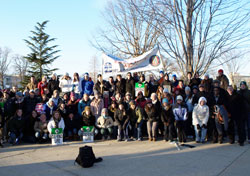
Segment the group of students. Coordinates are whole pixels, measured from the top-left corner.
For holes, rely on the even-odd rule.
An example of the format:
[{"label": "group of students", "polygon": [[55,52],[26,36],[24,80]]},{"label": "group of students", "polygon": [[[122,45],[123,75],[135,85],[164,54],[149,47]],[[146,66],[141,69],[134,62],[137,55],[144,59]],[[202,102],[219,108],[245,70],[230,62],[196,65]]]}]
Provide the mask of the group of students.
[{"label": "group of students", "polygon": [[[245,81],[240,82],[240,88],[238,91],[230,85],[227,77],[223,74],[223,70],[219,70],[216,80],[211,79],[207,73],[202,80],[197,72],[194,76],[190,73],[182,80],[178,80],[176,75],[172,75],[171,81],[169,75],[161,71],[157,80],[153,75],[149,75],[149,81],[146,81],[143,74],[138,75],[128,72],[125,79],[121,75],[117,75],[115,80],[112,76],[105,81],[100,73],[95,84],[86,72],[81,78],[78,73],[74,73],[72,80],[67,72],[58,80],[56,73],[52,75],[48,82],[45,75],[39,83],[36,82],[35,77],[31,77],[30,81],[23,92],[20,92],[16,86],[9,90],[3,90],[0,94],[0,131],[1,145],[7,141],[12,144],[17,144],[21,141],[32,143],[49,141],[51,134],[52,128],[63,128],[64,140],[81,140],[83,135],[83,126],[94,126],[94,134],[96,139],[117,139],[117,141],[142,140],[147,137],[149,141],[155,141],[161,139],[172,142],[177,140],[182,143],[193,139],[198,143],[204,143],[207,141],[223,143],[225,137],[228,136],[229,143],[233,144],[237,133],[239,146],[242,146],[246,140],[250,143],[250,92]],[[143,91],[136,91],[135,86],[136,83],[143,85]]]}]

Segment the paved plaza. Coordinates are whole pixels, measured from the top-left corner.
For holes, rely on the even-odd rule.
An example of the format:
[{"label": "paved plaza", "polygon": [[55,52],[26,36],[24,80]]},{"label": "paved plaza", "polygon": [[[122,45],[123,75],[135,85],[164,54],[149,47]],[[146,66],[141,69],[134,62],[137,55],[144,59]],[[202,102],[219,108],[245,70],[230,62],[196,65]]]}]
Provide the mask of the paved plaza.
[{"label": "paved plaza", "polygon": [[84,146],[82,142],[74,142],[66,143],[61,146],[52,146],[49,144],[44,144],[9,146],[0,149],[0,176],[53,176],[57,175],[64,176],[125,176],[171,176],[175,175],[182,176],[187,176],[198,175],[205,176],[209,175],[214,176],[237,176],[241,175],[246,176],[250,175],[250,145],[246,144],[242,147],[236,144],[231,145],[226,143],[224,144],[197,144],[190,142],[187,144],[195,145],[195,148],[180,147],[183,150],[177,150],[176,146],[164,141],[151,142],[145,141],[140,142],[138,141],[127,142],[103,141],[87,144],[92,146],[96,157],[102,157],[103,161],[95,164],[92,168],[82,168],[78,165],[74,165],[74,161],[79,151],[79,147]]}]

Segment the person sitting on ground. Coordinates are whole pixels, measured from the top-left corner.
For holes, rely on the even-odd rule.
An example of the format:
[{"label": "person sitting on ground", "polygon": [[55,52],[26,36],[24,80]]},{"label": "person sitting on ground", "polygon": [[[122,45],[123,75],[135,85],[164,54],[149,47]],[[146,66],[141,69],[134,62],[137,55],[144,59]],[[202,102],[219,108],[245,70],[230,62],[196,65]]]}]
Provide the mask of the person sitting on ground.
[{"label": "person sitting on ground", "polygon": [[54,110],[53,115],[48,124],[47,127],[48,130],[51,137],[52,131],[52,129],[55,128],[62,128],[63,131],[65,127],[65,125],[64,121],[59,112],[60,111],[55,111]]},{"label": "person sitting on ground", "polygon": [[20,140],[23,138],[23,134],[25,126],[25,118],[23,117],[23,113],[22,109],[18,109],[17,108],[16,113],[12,119],[8,122],[8,128],[7,126],[9,133],[9,143],[14,144],[12,145],[19,144]]},{"label": "person sitting on ground", "polygon": [[73,112],[70,112],[68,116],[68,118],[66,118],[65,123],[65,131],[66,137],[70,140],[77,140],[77,135],[79,126],[78,122],[79,124],[79,122],[76,118]]},{"label": "person sitting on ground", "polygon": [[39,143],[44,142],[48,139],[48,131],[47,127],[48,123],[46,119],[46,114],[44,113],[42,113],[39,118],[41,120],[36,121],[34,125],[35,135],[36,138]]},{"label": "person sitting on ground", "polygon": [[111,117],[109,116],[108,115],[108,111],[105,107],[104,109],[103,107],[101,115],[97,120],[96,126],[99,128],[100,128],[100,132],[102,136],[102,139],[105,140],[107,135],[107,139],[110,140],[111,138],[111,136],[113,132],[113,121]]},{"label": "person sitting on ground", "polygon": [[[90,106],[86,106],[84,111],[82,113],[82,117],[79,124],[80,124],[80,131],[79,129],[78,134],[82,139],[83,133],[83,128],[81,127],[86,126],[94,126],[95,128],[96,121],[95,116],[92,114]],[[95,135],[98,134],[98,130],[96,128],[95,131]]]}]

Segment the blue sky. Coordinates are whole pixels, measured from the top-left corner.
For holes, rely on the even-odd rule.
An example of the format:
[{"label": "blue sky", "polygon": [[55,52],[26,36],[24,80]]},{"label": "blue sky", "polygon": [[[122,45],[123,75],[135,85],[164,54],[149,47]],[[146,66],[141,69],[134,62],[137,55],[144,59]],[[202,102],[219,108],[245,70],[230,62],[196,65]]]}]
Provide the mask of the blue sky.
[{"label": "blue sky", "polygon": [[[23,39],[27,39],[31,35],[30,31],[33,30],[37,22],[41,22],[47,20],[51,21],[47,25],[46,32],[52,37],[58,39],[53,44],[59,45],[60,53],[61,57],[56,60],[51,67],[56,67],[60,69],[57,73],[62,74],[68,71],[71,75],[75,72],[82,74],[91,70],[89,63],[92,57],[96,55],[100,61],[101,59],[101,53],[91,46],[89,42],[97,32],[99,27],[106,27],[101,13],[109,0],[33,0],[0,0],[0,47],[9,47],[12,51],[12,55],[17,54],[25,56],[30,52]],[[245,68],[243,74],[249,74],[249,69]],[[8,73],[13,73],[13,68],[12,70]]]},{"label": "blue sky", "polygon": [[63,73],[67,71],[71,74],[76,71],[81,74],[89,70],[89,63],[91,58],[95,55],[100,56],[99,52],[88,43],[97,30],[97,28],[103,25],[103,20],[101,16],[101,12],[104,8],[108,0],[46,0],[0,0],[1,4],[0,17],[0,47],[7,47],[11,49],[13,55],[16,54],[25,55],[30,52],[23,39],[27,39],[31,35],[30,31],[33,30],[37,22],[41,22],[47,20],[51,21],[47,25],[46,32],[52,37],[57,39],[53,44],[59,45],[60,53],[61,57],[56,60],[52,66],[60,69],[57,73]]}]

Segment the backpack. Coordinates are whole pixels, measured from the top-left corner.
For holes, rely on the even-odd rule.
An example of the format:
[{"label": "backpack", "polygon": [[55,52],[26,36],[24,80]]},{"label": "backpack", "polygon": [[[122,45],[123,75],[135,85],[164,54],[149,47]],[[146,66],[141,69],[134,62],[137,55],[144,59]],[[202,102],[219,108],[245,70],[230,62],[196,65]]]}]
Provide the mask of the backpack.
[{"label": "backpack", "polygon": [[75,161],[77,164],[85,168],[92,167],[95,162],[99,162],[102,161],[102,158],[96,158],[94,154],[91,146],[83,146],[85,147],[80,147],[79,149],[79,153]]}]

